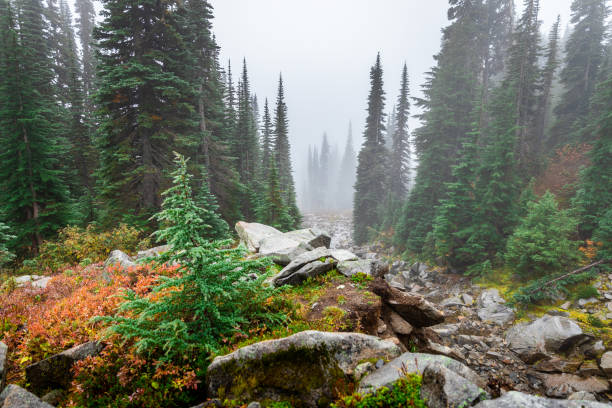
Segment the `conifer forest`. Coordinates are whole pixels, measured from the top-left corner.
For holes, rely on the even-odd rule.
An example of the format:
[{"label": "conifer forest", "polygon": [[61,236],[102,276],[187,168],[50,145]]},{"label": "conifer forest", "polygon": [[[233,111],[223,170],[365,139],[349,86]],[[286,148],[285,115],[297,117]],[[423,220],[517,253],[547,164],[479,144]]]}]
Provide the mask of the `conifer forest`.
[{"label": "conifer forest", "polygon": [[0,0],[0,408],[101,407],[263,407],[596,408],[612,406],[612,8],[609,0],[340,0],[299,3],[279,0]]}]

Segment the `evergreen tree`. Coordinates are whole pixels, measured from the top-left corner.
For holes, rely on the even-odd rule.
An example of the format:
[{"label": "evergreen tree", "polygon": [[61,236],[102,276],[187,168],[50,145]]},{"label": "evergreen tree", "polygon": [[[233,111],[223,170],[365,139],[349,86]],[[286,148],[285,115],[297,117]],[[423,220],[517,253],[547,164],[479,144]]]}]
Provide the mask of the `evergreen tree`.
[{"label": "evergreen tree", "polygon": [[581,141],[581,130],[586,124],[589,112],[589,104],[599,79],[598,73],[604,57],[604,43],[606,28],[606,18],[608,14],[607,0],[574,0],[571,7],[572,15],[571,21],[573,25],[571,34],[565,47],[565,63],[560,75],[561,82],[565,90],[555,110],[557,121],[551,131],[551,139],[548,144],[553,147],[568,143]]},{"label": "evergreen tree", "polygon": [[59,125],[61,115],[52,85],[53,72],[45,40],[46,25],[43,8],[39,0],[21,0],[16,3],[18,20],[14,18],[11,4],[3,0],[0,4],[0,30],[1,52],[0,65],[0,179],[0,213],[10,222],[16,237],[12,244],[22,250],[29,248],[36,253],[44,238],[49,237],[71,220],[71,208],[63,159],[66,155],[67,140],[62,139]]},{"label": "evergreen tree", "polygon": [[383,218],[385,227],[393,226],[398,220],[398,212],[407,194],[408,184],[408,168],[410,156],[410,149],[408,127],[408,119],[410,114],[409,91],[408,72],[406,63],[404,64],[401,81],[400,91],[398,98],[394,132],[392,135],[392,147],[390,151],[390,161],[388,170],[388,185],[389,189],[386,200],[385,211]]},{"label": "evergreen tree", "polygon": [[16,237],[9,234],[10,228],[4,223],[0,222],[0,269],[7,263],[14,259],[14,254],[8,250],[8,243]]},{"label": "evergreen tree", "polygon": [[[273,143],[274,133],[267,97],[264,104],[263,126],[262,133],[262,176],[263,180],[268,180],[270,169],[269,167],[273,156]],[[311,155],[310,146],[309,148],[309,156]],[[310,156],[308,160],[312,160]]]},{"label": "evergreen tree", "polygon": [[193,103],[199,92],[184,69],[192,61],[181,35],[180,3],[174,2],[141,2],[138,8],[123,0],[103,0],[105,21],[94,32],[99,51],[97,69],[100,87],[96,95],[100,124],[96,135],[97,145],[100,152],[99,194],[105,205],[104,220],[111,221],[121,218],[131,222],[144,221],[161,206],[161,191],[168,181],[165,174],[171,161],[168,156],[171,151],[186,151],[191,147],[199,145],[201,134],[198,130],[198,119]]},{"label": "evergreen tree", "polygon": [[317,180],[321,194],[321,204],[324,208],[328,208],[329,204],[328,195],[329,184],[331,172],[331,151],[330,146],[328,140],[327,133],[324,133],[322,139],[320,152],[319,157],[319,176]]},{"label": "evergreen tree", "polygon": [[352,133],[352,125],[349,121],[349,126],[346,144],[342,159],[339,172],[337,193],[338,197],[338,207],[341,209],[348,209],[352,208],[352,199],[354,192],[354,187],[356,175],[356,155],[353,144]]},{"label": "evergreen tree", "polygon": [[380,225],[379,205],[381,198],[385,196],[386,184],[386,171],[385,164],[386,152],[384,136],[385,127],[384,122],[385,118],[384,107],[383,71],[381,65],[380,54],[378,54],[375,63],[370,72],[371,87],[368,99],[368,112],[364,134],[364,142],[358,156],[357,174],[355,188],[353,217],[354,229],[353,238],[358,245],[368,241],[368,228],[374,228]]},{"label": "evergreen tree", "polygon": [[298,227],[301,222],[301,216],[297,207],[295,188],[292,171],[290,147],[288,132],[288,123],[287,108],[284,97],[284,89],[282,75],[279,78],[278,92],[277,96],[274,135],[275,139],[274,148],[276,163],[278,170],[279,180],[282,197],[287,206],[287,210],[294,222],[294,227]]},{"label": "evergreen tree", "polygon": [[397,112],[396,105],[393,105],[391,112],[387,119],[386,130],[386,136],[385,140],[386,142],[386,146],[389,151],[392,151],[393,147],[393,138],[396,131],[397,116]]},{"label": "evergreen tree", "polygon": [[86,96],[91,96],[94,91],[95,69],[95,57],[92,43],[93,41],[92,36],[95,25],[95,12],[93,0],[76,0],[75,4],[77,13],[78,33],[80,40],[82,59],[81,57],[82,66],[83,90]]},{"label": "evergreen tree", "polygon": [[276,162],[272,156],[268,165],[269,173],[263,199],[262,204],[258,210],[259,214],[258,219],[261,223],[272,226],[280,230],[285,231],[291,230],[296,224],[288,212],[286,203],[284,202],[280,188],[280,181],[276,167]]}]

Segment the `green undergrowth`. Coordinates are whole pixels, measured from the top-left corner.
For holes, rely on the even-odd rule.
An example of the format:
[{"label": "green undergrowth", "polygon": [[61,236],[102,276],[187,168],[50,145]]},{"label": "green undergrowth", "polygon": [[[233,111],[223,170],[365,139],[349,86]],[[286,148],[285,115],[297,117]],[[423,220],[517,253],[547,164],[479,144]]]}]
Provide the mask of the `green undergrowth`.
[{"label": "green undergrowth", "polygon": [[331,405],[332,408],[375,408],[379,407],[400,408],[426,408],[425,402],[420,396],[421,383],[422,377],[415,374],[408,374],[396,382],[392,388],[383,387],[375,393],[364,395],[357,393],[345,397]]}]

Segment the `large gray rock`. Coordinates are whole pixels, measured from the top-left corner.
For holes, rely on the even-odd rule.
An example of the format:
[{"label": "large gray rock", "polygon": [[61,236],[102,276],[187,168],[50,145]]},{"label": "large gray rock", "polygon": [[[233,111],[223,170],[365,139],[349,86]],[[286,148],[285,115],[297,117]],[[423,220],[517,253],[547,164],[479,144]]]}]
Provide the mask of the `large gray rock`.
[{"label": "large gray rock", "polygon": [[482,321],[486,321],[494,323],[498,325],[504,325],[514,320],[515,315],[512,309],[504,305],[506,301],[501,297],[497,289],[489,289],[482,292],[478,299],[477,304],[478,307],[477,314]]},{"label": "large gray rock", "polygon": [[246,247],[249,252],[257,252],[260,247],[260,242],[266,237],[283,234],[282,232],[270,226],[257,223],[248,223],[240,220],[235,226],[235,229],[241,241]]},{"label": "large gray rock", "polygon": [[474,406],[474,408],[603,408],[610,406],[607,404],[591,401],[582,401],[562,400],[542,398],[515,391],[510,391],[499,398],[494,400],[489,400],[483,401]]},{"label": "large gray rock", "polygon": [[320,247],[313,250],[304,253],[297,256],[276,275],[274,276],[273,281],[280,279],[285,278],[291,275],[306,265],[312,262],[320,260],[321,261],[325,260],[332,255],[331,254],[330,250],[324,247]]},{"label": "large gray rock", "polygon": [[299,256],[314,249],[314,248],[307,243],[298,241],[282,234],[267,237],[260,241],[259,251],[260,256],[269,257],[276,263],[283,266],[287,265]]},{"label": "large gray rock", "polygon": [[0,395],[0,408],[53,408],[53,406],[46,403],[41,400],[35,395],[16,385],[11,384],[4,389]]},{"label": "large gray rock", "polygon": [[42,289],[46,289],[46,288],[52,277],[48,276],[32,275],[23,275],[18,277],[14,278],[15,284],[16,282],[17,287],[21,287],[25,286],[29,284],[34,288]]},{"label": "large gray rock", "polygon": [[383,302],[387,304],[405,320],[415,327],[426,327],[436,325],[443,322],[445,318],[444,313],[436,308],[436,306],[426,300],[423,296],[416,294],[403,292],[390,286],[386,281],[380,279],[373,282],[370,286],[370,290],[382,298]]},{"label": "large gray rock", "polygon": [[353,261],[358,260],[358,256],[353,253],[347,250],[343,249],[331,249],[330,251],[330,255],[339,262],[349,261]]},{"label": "large gray rock", "polygon": [[322,247],[329,248],[331,241],[331,237],[327,233],[317,229],[309,228],[307,229],[297,230],[284,233],[284,236],[309,245],[314,248]]},{"label": "large gray rock", "polygon": [[375,359],[393,359],[401,353],[396,345],[373,336],[355,333],[334,333],[314,331],[305,331],[282,339],[265,341],[244,347],[228,355],[215,358],[208,368],[206,379],[210,397],[216,397],[222,394],[224,398],[248,401],[267,399],[278,401],[287,400],[300,401],[303,407],[327,406],[336,396],[335,384],[339,381],[347,381],[354,375],[354,371],[358,364],[366,360]]},{"label": "large gray rock", "polygon": [[26,379],[33,391],[38,393],[50,388],[67,388],[70,384],[72,378],[71,369],[74,363],[87,357],[99,354],[103,347],[102,343],[94,342],[89,342],[74,347],[52,356],[46,359],[27,366],[25,370],[26,374]]},{"label": "large gray rock", "polygon": [[564,373],[562,374],[541,374],[540,377],[543,381],[547,396],[558,398],[566,398],[570,395],[575,392],[583,391],[593,393],[602,393],[608,391],[609,387],[609,384],[607,380],[602,378],[593,376],[584,378],[577,375]]},{"label": "large gray rock", "polygon": [[582,329],[573,321],[564,317],[546,315],[532,322],[519,324],[514,326],[507,332],[506,337],[510,349],[519,355],[522,360],[526,362],[531,363],[542,357],[548,352],[556,352],[564,350],[583,337]]},{"label": "large gray rock", "polygon": [[280,277],[275,277],[273,280],[274,286],[279,287],[285,285],[298,285],[310,278],[314,278],[324,274],[332,270],[336,263],[329,258],[325,262],[319,261],[315,261],[305,265],[301,268],[288,276]]},{"label": "large gray rock", "polygon": [[106,267],[111,266],[118,264],[124,269],[137,266],[137,265],[131,257],[125,253],[119,250],[113,250],[107,259],[104,264]]},{"label": "large gray rock", "polygon": [[8,348],[5,343],[1,342],[0,343],[0,391],[4,388],[6,377],[6,366],[7,360]]},{"label": "large gray rock", "polygon": [[421,391],[421,398],[427,401],[428,408],[463,408],[472,406],[476,402],[486,399],[487,394],[484,390],[453,371],[447,368],[438,362],[427,366],[423,372]]},{"label": "large gray rock", "polygon": [[368,275],[373,276],[373,270],[374,261],[365,259],[358,260],[352,260],[339,262],[337,269],[342,274],[348,277],[350,277],[358,273],[362,273]]},{"label": "large gray rock", "polygon": [[419,353],[413,353],[407,352],[390,362],[371,374],[362,379],[359,385],[359,393],[372,393],[382,387],[388,387],[398,380],[404,371],[408,373],[422,373],[431,364],[438,363],[452,371],[481,388],[487,387],[485,381],[472,370],[464,364],[451,358],[445,356]]},{"label": "large gray rock", "polygon": [[600,367],[609,378],[612,378],[612,351],[606,351],[602,356],[600,362]]}]

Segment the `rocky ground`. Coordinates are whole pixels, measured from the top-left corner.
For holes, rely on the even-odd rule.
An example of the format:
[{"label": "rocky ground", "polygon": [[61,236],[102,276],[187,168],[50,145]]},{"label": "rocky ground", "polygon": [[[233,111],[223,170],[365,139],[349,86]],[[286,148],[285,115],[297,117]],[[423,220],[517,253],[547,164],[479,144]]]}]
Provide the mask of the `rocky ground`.
[{"label": "rocky ground", "polygon": [[568,301],[556,308],[551,308],[542,316],[532,314],[517,320],[514,310],[506,305],[498,290],[473,284],[471,278],[438,270],[430,270],[424,265],[408,265],[400,261],[393,262],[379,247],[354,247],[350,238],[351,218],[350,213],[328,215],[322,214],[305,214],[303,226],[338,231],[340,238],[331,240],[339,247],[346,248],[367,258],[391,261],[390,271],[384,276],[391,286],[400,290],[421,295],[445,312],[445,322],[429,327],[438,336],[435,342],[447,348],[430,347],[427,351],[437,354],[444,354],[463,362],[485,379],[490,390],[497,395],[512,390],[558,398],[591,398],[609,402],[612,397],[609,379],[612,375],[610,344],[603,344],[609,339],[602,339],[575,317],[595,316],[605,322],[612,308],[611,276],[603,276],[593,285],[599,288],[599,296],[572,302]]}]

